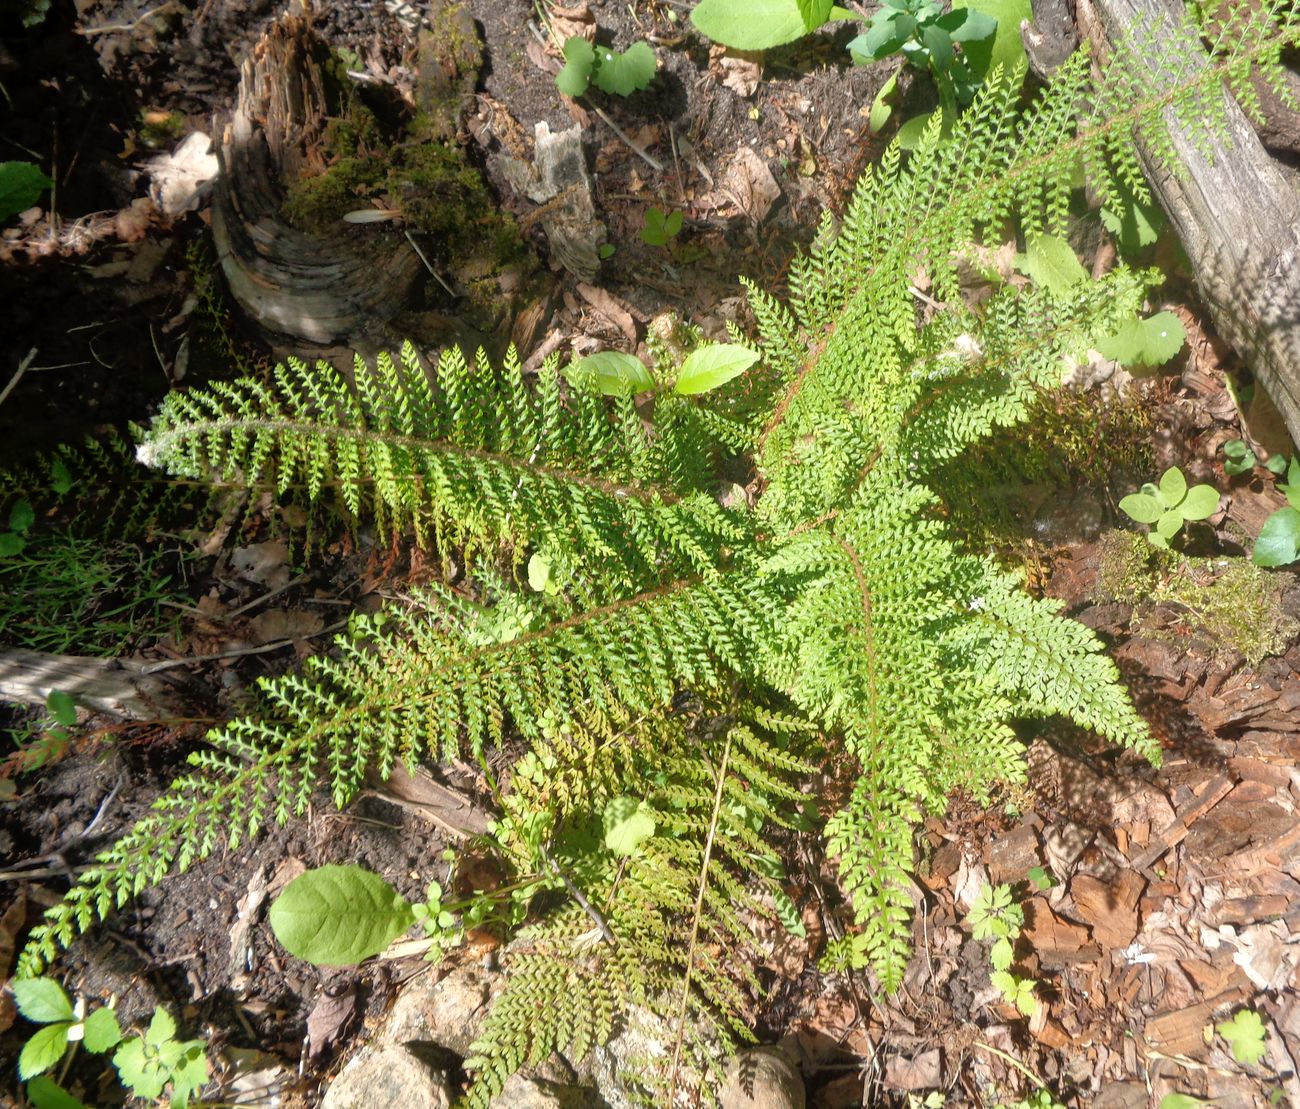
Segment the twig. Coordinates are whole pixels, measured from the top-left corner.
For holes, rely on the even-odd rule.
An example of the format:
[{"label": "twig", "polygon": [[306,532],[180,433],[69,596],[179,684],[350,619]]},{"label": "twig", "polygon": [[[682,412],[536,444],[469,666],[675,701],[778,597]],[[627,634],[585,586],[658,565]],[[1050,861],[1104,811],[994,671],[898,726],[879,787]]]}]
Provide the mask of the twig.
[{"label": "twig", "polygon": [[431,264],[417,243],[409,230],[404,230],[405,236],[429,272],[451,297],[456,298],[457,294],[437,272]]},{"label": "twig", "polygon": [[603,122],[607,124],[624,143],[658,173],[662,173],[664,169],[663,164],[653,157],[644,149],[638,145],[614,123],[612,119],[598,106],[587,104],[590,108]]},{"label": "twig", "polygon": [[141,23],[171,6],[171,0],[148,10],[131,23],[123,24],[111,24],[95,27],[80,29],[77,33],[87,38],[102,34],[134,31]]},{"label": "twig", "polygon": [[988,1052],[998,1057],[1012,1066],[1019,1071],[1039,1088],[1045,1090],[1049,1089],[1046,1082],[1019,1060],[1002,1050],[981,1040],[975,1040],[971,1046]]},{"label": "twig", "polygon": [[148,675],[176,667],[209,661],[263,654],[272,652],[293,644],[297,638],[309,639],[325,635],[347,626],[349,620],[343,620],[305,636],[288,638],[253,647],[239,648],[203,655],[167,660],[143,666],[138,673]]},{"label": "twig", "polygon": [[119,777],[112,789],[102,801],[92,819],[82,832],[79,838],[83,840],[91,835],[94,829],[99,823],[110,805],[121,789],[124,779]]},{"label": "twig", "polygon": [[224,614],[223,619],[228,620],[241,615],[263,604],[284,592],[309,580],[309,575],[301,575],[284,584],[248,602],[242,606]]},{"label": "twig", "polygon": [[0,393],[0,405],[4,402],[33,362],[37,353],[37,348],[32,348],[21,362],[4,389]]},{"label": "twig", "polygon": [[612,946],[617,942],[604,918],[572,881],[558,864],[544,844],[540,848],[542,856],[556,875],[561,879],[570,895],[591,918],[599,929],[605,941]]}]

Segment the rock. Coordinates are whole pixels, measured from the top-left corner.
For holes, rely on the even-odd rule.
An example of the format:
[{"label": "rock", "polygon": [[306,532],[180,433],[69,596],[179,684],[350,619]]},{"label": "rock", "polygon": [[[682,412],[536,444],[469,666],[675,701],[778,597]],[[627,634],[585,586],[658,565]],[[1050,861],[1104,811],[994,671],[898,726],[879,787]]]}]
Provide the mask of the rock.
[{"label": "rock", "polygon": [[488,1011],[491,997],[505,983],[502,975],[475,963],[459,967],[441,979],[423,976],[411,982],[396,1000],[383,1027],[382,1036],[386,1041],[397,1043],[432,1043],[463,1057],[478,1034]]},{"label": "rock", "polygon": [[742,1053],[729,1063],[727,1083],[719,1094],[720,1109],[805,1109],[806,1094],[802,1079],[797,1069],[784,1052],[776,1048],[760,1047]]},{"label": "rock", "polygon": [[586,1088],[564,1086],[549,1082],[526,1078],[517,1072],[506,1083],[500,1094],[490,1102],[491,1109],[594,1109],[605,1104],[594,1091]]},{"label": "rock", "polygon": [[321,1109],[374,1109],[378,1106],[418,1106],[422,1109],[451,1109],[453,1094],[446,1073],[430,1067],[401,1045],[384,1044],[362,1048],[329,1087],[321,1103]]}]

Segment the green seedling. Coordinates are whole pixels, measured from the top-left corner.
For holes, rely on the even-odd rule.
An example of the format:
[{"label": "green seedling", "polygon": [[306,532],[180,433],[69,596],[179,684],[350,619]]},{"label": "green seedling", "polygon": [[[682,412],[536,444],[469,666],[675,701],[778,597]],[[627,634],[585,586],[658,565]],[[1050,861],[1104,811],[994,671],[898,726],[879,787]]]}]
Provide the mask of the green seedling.
[{"label": "green seedling", "polygon": [[1229,1020],[1215,1025],[1217,1033],[1228,1043],[1235,1061],[1243,1065],[1257,1065],[1266,1053],[1267,1026],[1260,1014],[1250,1009],[1241,1009]]},{"label": "green seedling", "polygon": [[1287,481],[1278,483],[1276,488],[1285,495],[1288,505],[1270,515],[1264,524],[1257,539],[1251,558],[1257,566],[1270,567],[1286,565],[1300,559],[1300,460],[1292,458],[1287,469]]},{"label": "green seedling", "polygon": [[680,233],[683,223],[683,214],[677,210],[667,213],[657,207],[650,207],[645,214],[644,221],[640,234],[643,243],[654,246],[665,246]]},{"label": "green seedling", "polygon": [[1147,536],[1152,545],[1167,550],[1170,542],[1181,530],[1184,523],[1207,519],[1218,509],[1219,493],[1211,486],[1204,484],[1188,487],[1185,476],[1178,467],[1171,467],[1161,476],[1159,484],[1147,483],[1142,486],[1141,491],[1124,497],[1119,504],[1120,510],[1137,522],[1154,526]]},{"label": "green seedling", "polygon": [[0,533],[0,558],[12,557],[21,553],[26,546],[27,534],[35,520],[35,514],[31,504],[23,500],[19,500],[12,506],[7,530]]},{"label": "green seedling", "polygon": [[0,162],[0,222],[4,222],[35,205],[44,191],[52,187],[53,181],[32,163],[16,161]]},{"label": "green seedling", "polygon": [[84,998],[74,1004],[58,982],[50,978],[15,979],[12,988],[19,1013],[31,1022],[43,1025],[20,1050],[19,1079],[28,1082],[27,1097],[37,1109],[85,1109],[83,1104],[45,1075],[63,1059],[69,1048],[79,1044],[90,1052],[101,1055],[114,1050],[112,1059],[122,1083],[136,1097],[156,1101],[170,1084],[170,1106],[185,1109],[192,1095],[207,1082],[208,1071],[203,1040],[177,1041],[175,1023],[166,1010],[156,1008],[149,1028],[142,1036],[124,1037],[112,1004],[104,1006],[87,1015]]},{"label": "green seedling", "polygon": [[1037,1010],[1036,983],[1033,979],[1019,976],[1010,970],[1014,960],[1014,945],[1019,938],[1024,924],[1023,908],[1014,900],[1010,886],[1006,884],[992,886],[985,884],[978,893],[966,918],[976,940],[993,941],[988,951],[991,968],[990,981],[1002,992],[1004,1000],[1026,1016],[1031,1016]]},{"label": "green seedling", "polygon": [[643,41],[635,43],[626,51],[620,53],[604,46],[594,45],[581,36],[570,36],[562,48],[567,63],[556,77],[556,85],[564,95],[575,98],[586,93],[592,84],[602,91],[625,97],[648,86],[655,76],[657,61],[651,47]]}]

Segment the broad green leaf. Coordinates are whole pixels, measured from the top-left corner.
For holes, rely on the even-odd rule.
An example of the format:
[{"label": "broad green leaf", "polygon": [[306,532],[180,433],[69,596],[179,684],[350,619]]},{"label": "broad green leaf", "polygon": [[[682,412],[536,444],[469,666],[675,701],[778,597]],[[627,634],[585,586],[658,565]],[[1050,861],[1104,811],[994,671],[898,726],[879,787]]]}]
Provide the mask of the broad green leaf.
[{"label": "broad green leaf", "polygon": [[740,50],[762,50],[792,42],[808,33],[797,0],[702,0],[691,12],[691,21],[699,31],[710,39]]},{"label": "broad green leaf", "polygon": [[353,965],[385,949],[391,941],[407,929],[414,920],[410,905],[383,878],[358,865],[320,867],[305,873],[289,884],[269,909],[269,919],[275,936],[289,952],[318,965]]},{"label": "broad green leaf", "polygon": [[888,102],[888,98],[893,94],[897,86],[898,72],[896,71],[879,91],[873,101],[868,122],[870,129],[873,133],[879,132],[885,125],[893,113],[893,106]]},{"label": "broad green leaf", "polygon": [[57,1021],[71,1022],[76,1018],[73,1006],[62,986],[54,978],[15,979],[11,985],[17,1007],[21,1015],[31,1022],[44,1024]]},{"label": "broad green leaf", "polygon": [[10,513],[9,528],[16,532],[26,532],[31,526],[35,519],[35,513],[30,503],[24,500],[20,500],[14,503]]},{"label": "broad green leaf", "polygon": [[1156,534],[1166,540],[1172,539],[1182,527],[1183,517],[1177,509],[1169,509],[1164,512],[1156,522]]},{"label": "broad green leaf", "polygon": [[1163,1096],[1159,1104],[1159,1109],[1194,1109],[1198,1106],[1213,1104],[1212,1102],[1181,1093],[1171,1093]]},{"label": "broad green leaf", "polygon": [[1275,511],[1265,522],[1256,541],[1251,560],[1258,566],[1273,567],[1294,563],[1300,555],[1300,511],[1292,506]]},{"label": "broad green leaf", "polygon": [[1216,1030],[1230,1045],[1234,1058],[1243,1065],[1256,1065],[1266,1053],[1266,1027],[1259,1013],[1249,1009],[1242,1009],[1230,1020],[1216,1025]]},{"label": "broad green leaf", "polygon": [[568,373],[571,381],[581,380],[593,383],[602,394],[609,396],[624,396],[655,389],[655,382],[648,368],[635,356],[624,352],[608,351],[580,358],[569,366]]},{"label": "broad green leaf", "polygon": [[1062,238],[1049,234],[1040,234],[1028,241],[1026,253],[1016,255],[1014,260],[1015,268],[1028,276],[1044,288],[1055,293],[1065,293],[1074,285],[1088,280],[1088,276],[1068,242]]},{"label": "broad green leaf", "polygon": [[810,32],[815,30],[830,19],[833,6],[832,0],[796,0],[806,31]]},{"label": "broad green leaf", "polygon": [[930,57],[931,63],[937,70],[942,71],[947,69],[952,61],[953,47],[951,38],[937,25],[932,24],[923,27],[921,35],[923,43]]},{"label": "broad green leaf", "polygon": [[1164,509],[1155,498],[1145,493],[1135,493],[1125,496],[1119,503],[1119,509],[1138,523],[1154,524],[1160,517]]},{"label": "broad green leaf", "polygon": [[60,1022],[46,1025],[35,1032],[22,1048],[18,1062],[18,1070],[20,1079],[26,1080],[50,1069],[58,1063],[67,1048],[69,1023]]},{"label": "broad green leaf", "polygon": [[2,532],[0,536],[0,558],[14,556],[22,552],[26,545],[26,542],[22,535],[12,532]]},{"label": "broad green leaf", "polygon": [[647,803],[628,796],[619,796],[611,799],[606,806],[603,814],[604,842],[606,848],[618,856],[625,857],[634,855],[642,842],[654,834],[656,823],[653,812]]},{"label": "broad green leaf", "polygon": [[583,95],[587,90],[596,59],[595,48],[584,37],[575,35],[568,38],[562,48],[567,63],[556,77],[556,84],[560,91],[571,98]]},{"label": "broad green leaf", "polygon": [[85,1020],[83,1043],[87,1050],[94,1053],[104,1053],[121,1042],[122,1034],[116,1014],[112,1008],[106,1006],[96,1010]]},{"label": "broad green leaf", "polygon": [[1198,484],[1190,489],[1178,507],[1179,512],[1185,520],[1194,521],[1204,520],[1213,515],[1218,509],[1220,498],[1219,492],[1213,487],[1207,484]]},{"label": "broad green leaf", "polygon": [[1117,333],[1098,342],[1097,349],[1102,355],[1126,365],[1158,366],[1166,362],[1178,352],[1185,340],[1185,329],[1176,315],[1164,312],[1143,320],[1135,318]]},{"label": "broad green leaf", "polygon": [[528,581],[530,588],[539,593],[545,591],[546,587],[550,580],[551,574],[550,563],[539,553],[534,553],[529,560],[527,568]]},{"label": "broad green leaf", "polygon": [[77,709],[74,697],[65,691],[57,690],[51,690],[46,699],[46,708],[57,723],[66,727],[74,727],[77,722]]},{"label": "broad green leaf", "polygon": [[148,1100],[156,1099],[160,1096],[170,1075],[146,1049],[143,1037],[135,1036],[123,1042],[113,1055],[113,1062],[118,1071],[121,1082],[131,1090],[135,1096]]},{"label": "broad green leaf", "polygon": [[1019,29],[1022,20],[1033,20],[1031,0],[954,0],[953,9],[967,9],[995,19],[997,26],[992,36],[976,40],[968,40],[963,49],[973,71],[982,79],[986,79],[999,65],[1004,76],[1014,80],[1023,79],[1027,64]]},{"label": "broad green leaf", "polygon": [[936,25],[946,31],[953,41],[966,42],[983,40],[995,35],[998,28],[998,22],[995,17],[970,8],[957,8],[936,20]]},{"label": "broad green leaf", "polygon": [[34,1109],[91,1109],[69,1093],[47,1076],[40,1075],[30,1081],[26,1088],[26,1096]]},{"label": "broad green leaf", "polygon": [[657,62],[653,49],[644,41],[638,41],[621,54],[602,46],[596,46],[596,67],[593,79],[596,86],[608,93],[625,96],[645,88],[650,84],[656,74]]},{"label": "broad green leaf", "polygon": [[[1284,455],[1275,454],[1271,456],[1265,464],[1265,467],[1271,472],[1277,475],[1282,474],[1287,468],[1287,463]],[[1295,460],[1292,460],[1292,466],[1296,464]]]},{"label": "broad green leaf", "polygon": [[0,162],[0,222],[5,221],[35,205],[44,191],[52,186],[53,182],[35,164],[19,161]]},{"label": "broad green leaf", "polygon": [[758,353],[738,344],[710,344],[696,349],[685,359],[679,372],[675,386],[675,392],[681,395],[695,395],[711,390],[741,374],[760,358]]},{"label": "broad green leaf", "polygon": [[1135,253],[1143,247],[1154,243],[1164,222],[1163,214],[1158,207],[1140,202],[1127,190],[1121,189],[1121,194],[1117,201],[1117,207],[1102,207],[1100,215],[1102,223],[1115,237],[1121,251],[1127,254]]},{"label": "broad green leaf", "polygon": [[1161,477],[1158,485],[1160,499],[1167,508],[1172,508],[1179,505],[1186,495],[1188,487],[1183,472],[1177,467],[1169,467]]},{"label": "broad green leaf", "polygon": [[907,39],[910,29],[900,30],[895,19],[877,17],[867,31],[851,40],[846,46],[856,64],[863,65],[880,60],[897,52]]}]

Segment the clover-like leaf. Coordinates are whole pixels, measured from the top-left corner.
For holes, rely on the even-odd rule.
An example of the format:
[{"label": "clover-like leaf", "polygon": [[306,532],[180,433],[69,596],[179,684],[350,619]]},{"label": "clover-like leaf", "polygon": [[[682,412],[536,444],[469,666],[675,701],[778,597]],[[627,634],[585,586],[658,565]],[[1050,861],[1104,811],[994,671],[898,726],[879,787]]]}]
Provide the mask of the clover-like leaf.
[{"label": "clover-like leaf", "polygon": [[677,377],[675,392],[682,395],[693,395],[709,391],[738,376],[760,359],[760,355],[746,347],[736,344],[709,344],[698,348],[685,359]]},{"label": "clover-like leaf", "polygon": [[622,54],[603,46],[595,47],[596,68],[592,80],[603,91],[622,96],[627,96],[648,86],[654,78],[658,64],[653,50],[645,41],[638,41]]},{"label": "clover-like leaf", "polygon": [[1216,1030],[1228,1043],[1237,1062],[1246,1065],[1256,1065],[1266,1053],[1267,1030],[1261,1014],[1249,1009],[1242,1009],[1230,1020],[1216,1024]]},{"label": "clover-like leaf", "polygon": [[156,1099],[160,1096],[169,1078],[167,1070],[161,1066],[155,1055],[148,1050],[142,1037],[136,1036],[124,1041],[113,1054],[113,1062],[118,1071],[119,1080],[137,1097],[148,1100]]},{"label": "clover-like leaf", "polygon": [[268,912],[271,927],[279,942],[293,954],[318,965],[353,965],[381,951],[415,921],[409,903],[380,876],[358,865],[331,865],[307,871],[290,883],[275,901]]}]

